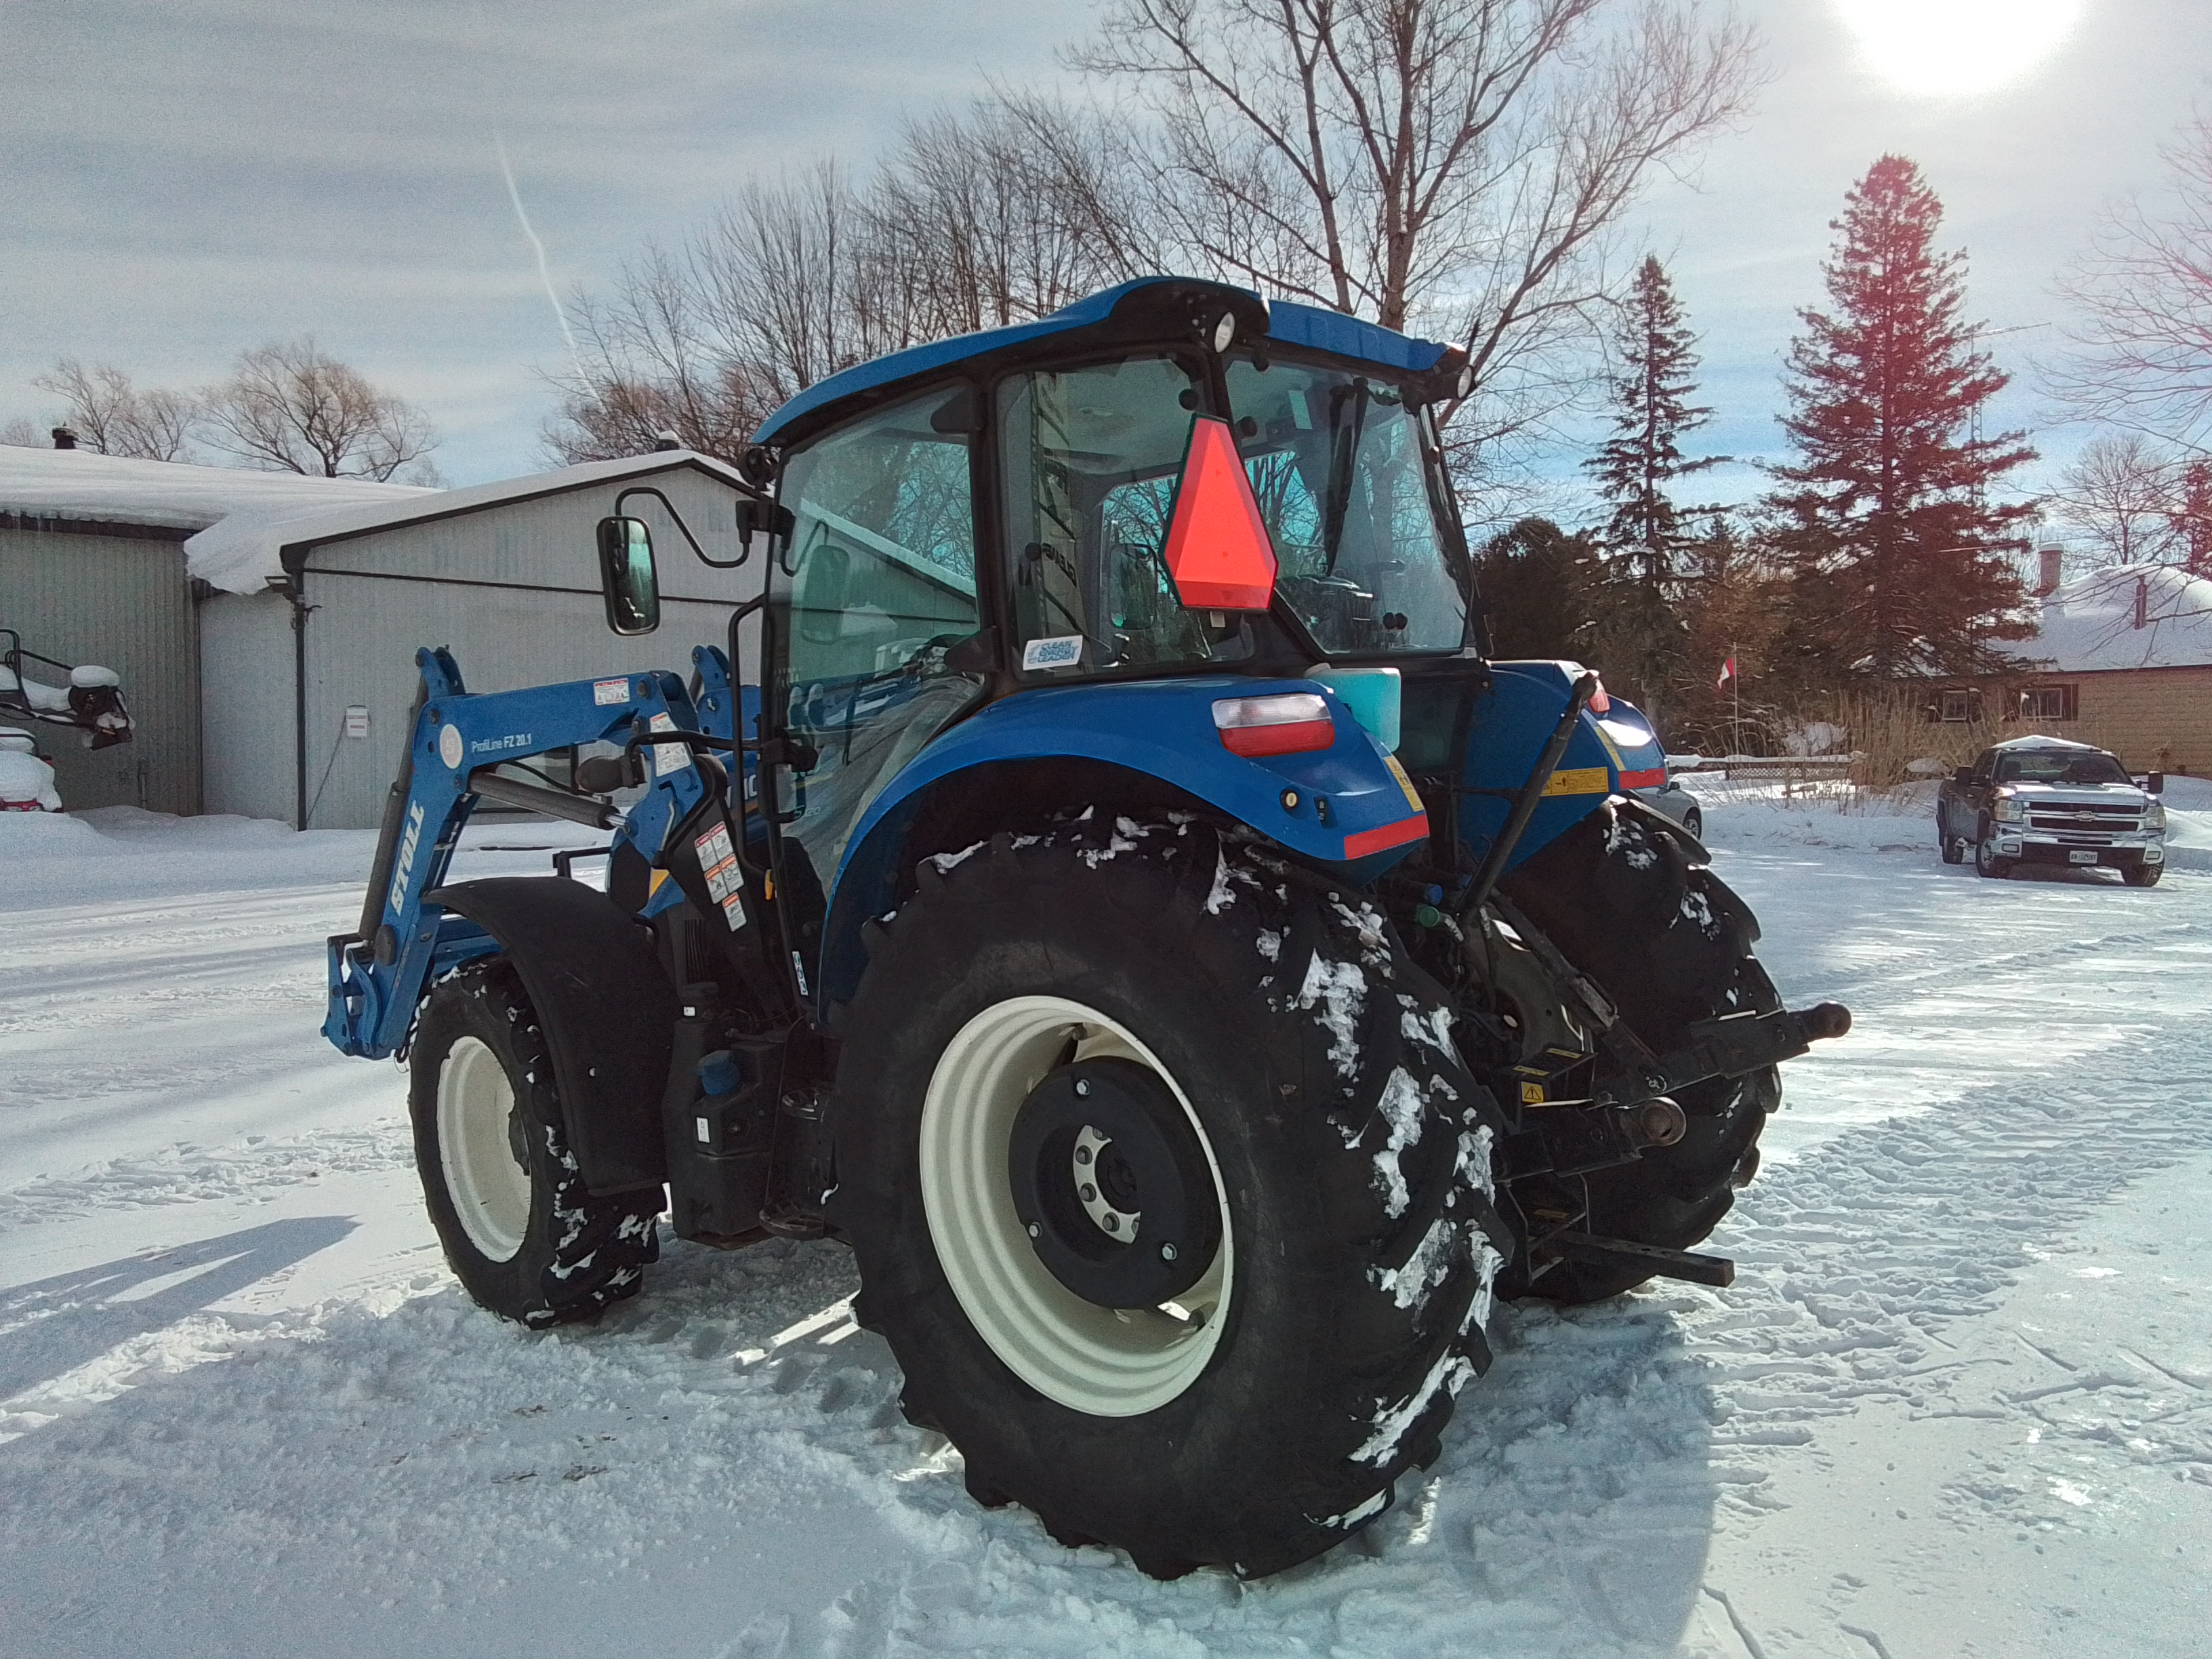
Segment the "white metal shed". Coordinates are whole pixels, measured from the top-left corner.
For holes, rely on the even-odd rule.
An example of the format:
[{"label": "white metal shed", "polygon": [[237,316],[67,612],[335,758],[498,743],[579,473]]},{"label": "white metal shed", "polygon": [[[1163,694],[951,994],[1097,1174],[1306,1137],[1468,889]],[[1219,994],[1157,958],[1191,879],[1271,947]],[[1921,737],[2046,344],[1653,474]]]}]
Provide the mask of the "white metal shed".
[{"label": "white metal shed", "polygon": [[[711,557],[738,558],[734,504],[752,492],[733,469],[714,459],[682,450],[582,465],[515,480],[343,510],[234,515],[185,543],[191,573],[217,591],[199,609],[205,810],[285,819],[301,828],[374,828],[404,744],[420,647],[450,647],[472,692],[664,668],[689,674],[692,646],[722,642],[729,608],[760,585],[759,561],[742,570],[714,570],[696,560],[668,512],[672,505]],[[664,595],[659,631],[625,639],[606,628],[598,574],[595,526],[620,503],[653,526]]]}]

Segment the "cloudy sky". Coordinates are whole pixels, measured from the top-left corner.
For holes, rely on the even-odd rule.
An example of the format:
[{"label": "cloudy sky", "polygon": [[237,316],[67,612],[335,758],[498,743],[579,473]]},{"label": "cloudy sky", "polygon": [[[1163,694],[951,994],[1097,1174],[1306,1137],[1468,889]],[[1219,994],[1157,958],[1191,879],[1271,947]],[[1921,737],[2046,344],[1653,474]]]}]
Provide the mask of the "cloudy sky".
[{"label": "cloudy sky", "polygon": [[[562,344],[532,248],[517,222],[497,158],[503,145],[560,290],[600,283],[646,239],[678,236],[743,179],[828,152],[865,164],[907,114],[964,96],[994,77],[1042,85],[1060,76],[1054,48],[1088,30],[1088,0],[0,0],[0,419],[53,412],[30,380],[64,355],[121,365],[146,382],[193,386],[218,377],[240,347],[302,333],[428,409],[446,439],[435,459],[456,484],[534,471]],[[1971,254],[1971,301],[2002,362],[2019,370],[2055,342],[2051,279],[2110,198],[2160,187],[2156,147],[2212,90],[2212,0],[1745,0],[1777,76],[1743,132],[1715,143],[1681,179],[1658,180],[1629,232],[1666,259],[1705,341],[1705,399],[1720,408],[1709,447],[1747,457],[1776,453],[1777,369],[1800,305],[1819,302],[1819,268],[1844,189],[1885,149],[1917,159],[1948,207],[1945,241]],[[2001,412],[2008,424],[2038,425],[2044,415],[2024,375]],[[2055,459],[2081,435],[2047,427],[2039,436]],[[1757,488],[1742,468],[1718,492]]]}]

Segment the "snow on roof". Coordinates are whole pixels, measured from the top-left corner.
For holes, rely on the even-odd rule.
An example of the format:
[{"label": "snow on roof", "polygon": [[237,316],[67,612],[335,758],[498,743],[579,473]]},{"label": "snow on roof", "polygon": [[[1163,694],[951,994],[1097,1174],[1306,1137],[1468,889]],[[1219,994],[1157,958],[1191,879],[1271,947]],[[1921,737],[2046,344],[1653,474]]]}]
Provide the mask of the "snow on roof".
[{"label": "snow on roof", "polygon": [[1990,745],[1993,750],[1998,751],[2070,750],[2101,753],[2094,744],[2056,737],[2031,734]]},{"label": "snow on roof", "polygon": [[739,474],[724,462],[686,449],[588,463],[483,485],[441,491],[408,492],[409,497],[334,507],[319,504],[291,505],[235,514],[190,538],[185,544],[190,573],[219,589],[243,594],[258,592],[284,574],[282,558],[284,549],[337,540],[427,519],[446,517],[550,494],[685,467],[703,470],[740,490],[750,490]]},{"label": "snow on roof", "polygon": [[2042,602],[2040,629],[2035,636],[2008,643],[2004,648],[2020,659],[2045,662],[2059,672],[2212,665],[2212,581],[2168,565],[2121,565],[2096,569],[2061,585]]},{"label": "snow on roof", "polygon": [[70,520],[100,521],[198,531],[240,511],[289,508],[297,511],[323,510],[346,504],[414,498],[437,492],[354,478],[334,479],[283,472],[125,459],[89,452],[0,445],[0,513]]}]

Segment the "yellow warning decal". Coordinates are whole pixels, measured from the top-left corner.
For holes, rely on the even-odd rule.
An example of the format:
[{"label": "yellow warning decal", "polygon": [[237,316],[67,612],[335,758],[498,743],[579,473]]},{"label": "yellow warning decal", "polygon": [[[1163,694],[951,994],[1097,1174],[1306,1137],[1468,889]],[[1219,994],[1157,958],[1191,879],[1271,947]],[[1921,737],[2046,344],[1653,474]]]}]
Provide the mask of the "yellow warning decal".
[{"label": "yellow warning decal", "polygon": [[1609,793],[1611,773],[1609,768],[1600,766],[1592,768],[1565,769],[1555,771],[1546,785],[1543,793],[1546,797]]},{"label": "yellow warning decal", "polygon": [[669,872],[666,869],[654,868],[650,873],[648,894],[657,893],[659,888],[669,877]]},{"label": "yellow warning decal", "polygon": [[1384,757],[1386,765],[1401,788],[1410,808],[1416,811],[1425,811],[1425,804],[1402,766],[1394,756],[1387,755]]},{"label": "yellow warning decal", "polygon": [[1546,1097],[1543,1086],[1540,1084],[1522,1082],[1520,1085],[1521,1100],[1523,1104],[1543,1104]]}]

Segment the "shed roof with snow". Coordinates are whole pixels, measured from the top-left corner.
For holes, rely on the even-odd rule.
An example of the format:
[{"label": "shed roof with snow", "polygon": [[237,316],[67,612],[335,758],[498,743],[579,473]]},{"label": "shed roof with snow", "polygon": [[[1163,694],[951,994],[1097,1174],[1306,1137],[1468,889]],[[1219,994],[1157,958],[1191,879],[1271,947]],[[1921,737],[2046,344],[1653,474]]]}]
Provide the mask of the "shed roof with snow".
[{"label": "shed roof with snow", "polygon": [[58,520],[82,526],[118,525],[193,532],[240,513],[314,512],[349,506],[410,500],[441,492],[355,478],[330,478],[291,473],[126,459],[86,451],[0,446],[0,514],[31,520]]},{"label": "shed roof with snow", "polygon": [[191,574],[218,589],[240,593],[257,592],[289,574],[285,557],[313,547],[346,541],[404,526],[433,522],[575,490],[683,469],[699,471],[749,495],[752,489],[735,469],[711,457],[684,451],[662,451],[642,455],[585,463],[526,477],[460,489],[410,493],[407,499],[379,498],[346,506],[316,501],[280,502],[236,513],[187,539],[185,546]]},{"label": "shed roof with snow", "polygon": [[2063,673],[2212,665],[2212,581],[2173,566],[2142,564],[2103,567],[2062,584],[2043,599],[2039,633],[2003,647],[2015,658]]}]

